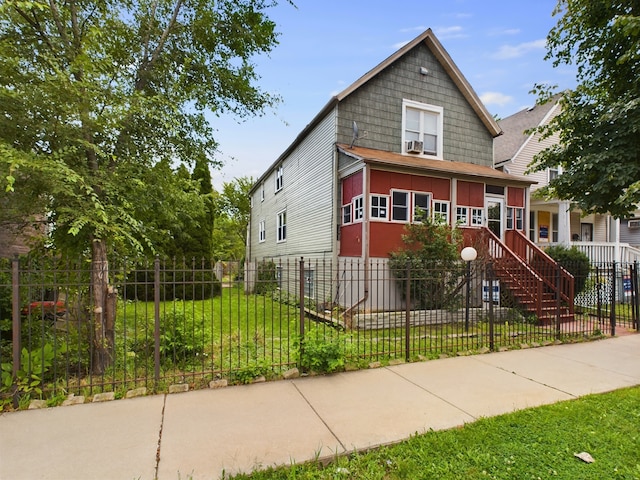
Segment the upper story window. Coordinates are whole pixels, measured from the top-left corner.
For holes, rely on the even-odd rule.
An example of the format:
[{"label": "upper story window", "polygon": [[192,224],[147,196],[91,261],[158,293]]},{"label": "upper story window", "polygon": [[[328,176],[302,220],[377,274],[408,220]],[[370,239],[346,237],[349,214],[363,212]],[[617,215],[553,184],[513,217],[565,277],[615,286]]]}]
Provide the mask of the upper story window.
[{"label": "upper story window", "polygon": [[261,243],[265,241],[266,239],[266,225],[265,220],[260,220],[259,223],[259,242]]},{"label": "upper story window", "polygon": [[275,192],[276,192],[280,191],[283,187],[283,176],[284,170],[283,165],[280,165],[277,169],[276,173],[275,184]]},{"label": "upper story window", "polygon": [[556,168],[549,168],[548,171],[548,177],[549,181],[551,181],[558,177],[561,173],[561,168],[558,166],[554,167]]},{"label": "upper story window", "polygon": [[403,100],[403,125],[402,152],[406,153],[419,154],[442,158],[443,132],[443,108],[436,106],[421,103],[408,100]]},{"label": "upper story window", "polygon": [[265,198],[265,194],[264,183],[262,183],[261,186],[260,192],[260,196],[261,202],[263,202]]}]

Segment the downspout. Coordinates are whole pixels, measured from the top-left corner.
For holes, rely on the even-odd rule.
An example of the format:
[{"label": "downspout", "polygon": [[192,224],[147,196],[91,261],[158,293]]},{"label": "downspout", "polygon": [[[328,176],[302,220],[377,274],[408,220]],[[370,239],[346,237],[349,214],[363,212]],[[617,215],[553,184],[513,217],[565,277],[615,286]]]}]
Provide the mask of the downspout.
[{"label": "downspout", "polygon": [[369,229],[370,224],[369,219],[369,200],[370,178],[370,171],[369,166],[365,163],[364,167],[363,206],[363,239],[362,243],[364,263],[364,294],[356,303],[347,308],[343,314],[343,318],[347,317],[353,310],[369,298],[369,238],[370,234]]}]

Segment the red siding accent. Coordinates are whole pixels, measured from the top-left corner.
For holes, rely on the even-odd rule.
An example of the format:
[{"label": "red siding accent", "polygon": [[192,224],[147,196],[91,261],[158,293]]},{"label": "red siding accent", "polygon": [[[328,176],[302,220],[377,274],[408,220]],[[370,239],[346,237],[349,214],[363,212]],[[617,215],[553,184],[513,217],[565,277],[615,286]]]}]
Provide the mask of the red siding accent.
[{"label": "red siding accent", "polygon": [[457,184],[457,201],[458,205],[482,208],[484,205],[484,184],[474,182],[458,181]]},{"label": "red siding accent", "polygon": [[340,244],[340,256],[357,257],[362,257],[362,246],[363,222],[358,222],[360,223],[351,224],[341,227]]},{"label": "red siding accent", "polygon": [[[345,256],[362,257],[362,247],[363,225],[362,221],[357,223],[341,226],[339,247],[341,256]],[[363,172],[360,171],[341,180],[342,190],[342,202],[340,206],[350,203],[354,197],[362,194],[363,190]],[[341,208],[339,215],[342,215]]]},{"label": "red siding accent", "polygon": [[370,237],[371,241],[370,248],[370,256],[375,257],[384,258],[388,257],[389,253],[397,249],[402,245],[401,236],[404,232],[404,224],[397,223],[377,222],[370,222]]},{"label": "red siding accent", "polygon": [[354,197],[362,194],[363,188],[363,184],[362,180],[363,176],[362,170],[350,176],[342,179],[342,205],[348,204]]},{"label": "red siding accent", "polygon": [[432,193],[434,199],[447,201],[451,199],[450,179],[413,175],[391,172],[372,170],[370,180],[370,193],[388,195],[392,189]]},{"label": "red siding accent", "polygon": [[524,199],[525,195],[524,194],[525,192],[523,188],[512,187],[508,187],[507,198],[507,204],[508,206],[524,208],[525,204]]}]

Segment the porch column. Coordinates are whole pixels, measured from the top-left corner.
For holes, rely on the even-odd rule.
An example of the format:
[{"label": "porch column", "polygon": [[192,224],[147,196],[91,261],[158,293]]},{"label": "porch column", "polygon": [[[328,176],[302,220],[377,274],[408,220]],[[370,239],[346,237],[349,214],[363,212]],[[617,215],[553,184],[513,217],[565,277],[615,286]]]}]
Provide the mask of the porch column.
[{"label": "porch column", "polygon": [[570,201],[560,201],[558,204],[558,243],[562,245],[570,245],[571,239],[570,211]]}]

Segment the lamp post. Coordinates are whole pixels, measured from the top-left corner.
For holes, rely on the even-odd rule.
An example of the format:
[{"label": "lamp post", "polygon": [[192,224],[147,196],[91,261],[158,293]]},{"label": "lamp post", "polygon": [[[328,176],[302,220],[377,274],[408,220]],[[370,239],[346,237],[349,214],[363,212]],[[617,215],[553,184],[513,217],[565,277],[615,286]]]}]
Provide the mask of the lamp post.
[{"label": "lamp post", "polygon": [[462,260],[466,262],[466,297],[465,320],[465,332],[468,332],[469,327],[470,293],[471,262],[477,258],[477,252],[475,248],[471,247],[464,247],[461,252],[461,256]]}]

